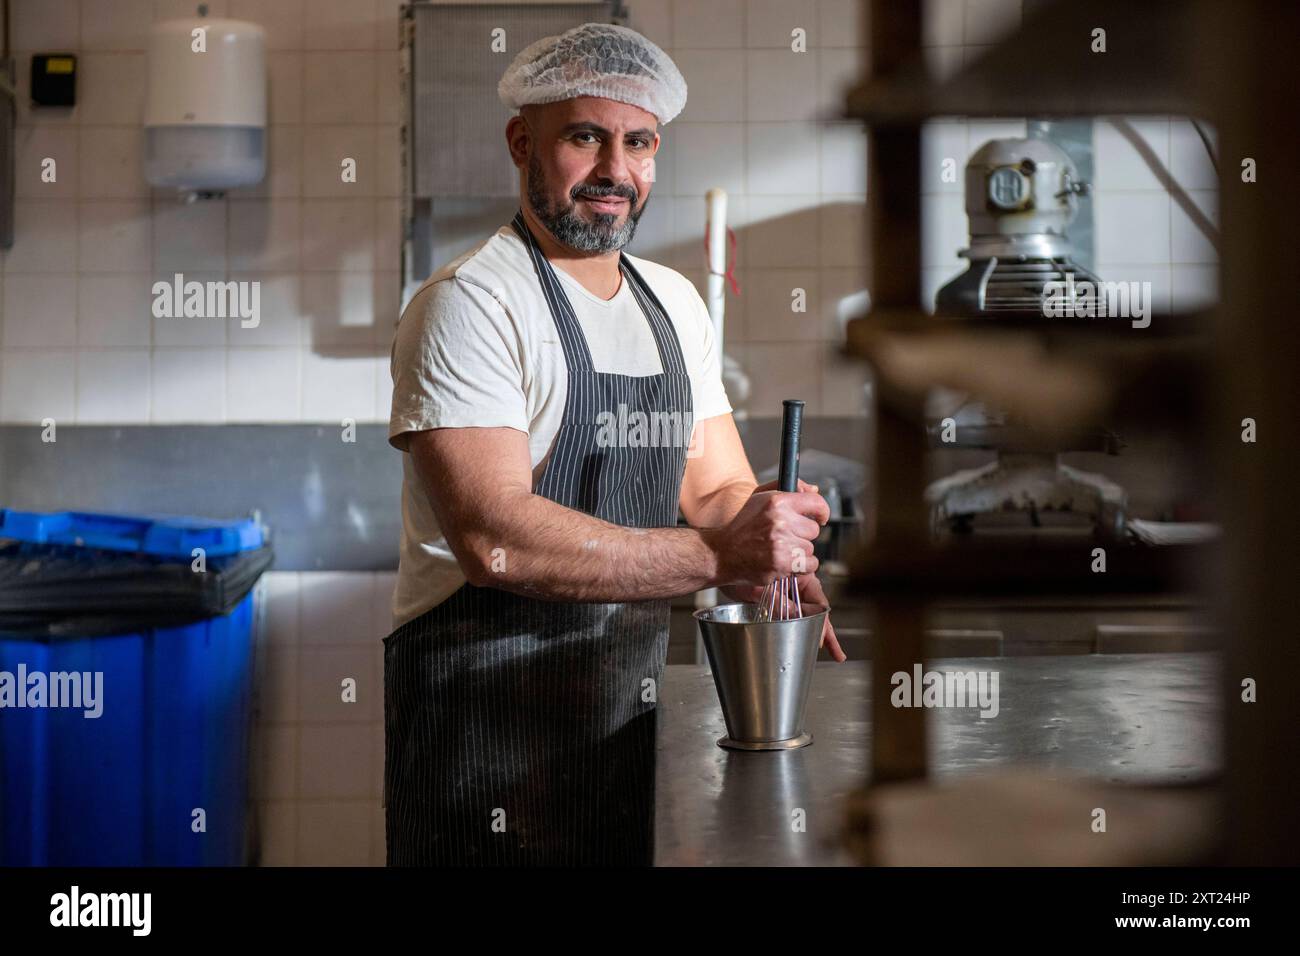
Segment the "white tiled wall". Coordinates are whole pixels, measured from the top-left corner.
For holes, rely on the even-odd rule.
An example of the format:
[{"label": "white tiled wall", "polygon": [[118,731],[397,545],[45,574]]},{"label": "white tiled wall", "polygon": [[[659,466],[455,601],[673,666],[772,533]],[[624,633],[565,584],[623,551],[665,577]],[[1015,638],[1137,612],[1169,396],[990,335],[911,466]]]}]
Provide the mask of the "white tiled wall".
[{"label": "white tiled wall", "polygon": [[[389,405],[387,351],[398,303],[397,0],[229,0],[210,3],[211,13],[255,20],[268,29],[271,76],[270,170],[266,182],[218,201],[185,206],[141,180],[140,151],[147,27],[155,18],[192,13],[193,3],[165,0],[14,0],[13,32],[20,86],[16,246],[5,254],[0,299],[0,421],[245,422],[384,420]],[[729,191],[739,296],[728,295],[727,350],[745,366],[753,383],[752,414],[774,414],[783,396],[805,395],[813,414],[852,414],[861,410],[861,368],[834,356],[845,301],[862,290],[865,137],[860,124],[836,119],[843,94],[863,69],[861,3],[856,0],[634,0],[631,23],[670,51],[690,84],[686,110],[663,131],[657,183],[631,251],[677,267],[703,288],[703,193],[715,185]],[[1214,249],[1114,127],[1099,121],[1096,130],[1096,261],[1103,278],[1144,279],[1178,304],[1197,304],[1215,295]],[[925,138],[923,288],[927,300],[966,265],[955,253],[967,244],[961,185],[940,179],[942,159],[964,160],[989,137],[1024,134],[1024,120],[930,123]],[[971,62],[1020,22],[1021,0],[927,0],[924,37],[926,60],[943,76]],[[152,280],[179,270],[194,278],[256,280],[262,283],[262,323],[256,330],[202,320],[153,320],[148,311]],[[1211,221],[1215,218],[1215,181],[1199,140],[1186,120],[1136,119],[1132,125]],[[29,53],[60,49],[80,52],[79,106],[71,111],[31,111],[25,92]],[[484,238],[471,201],[436,202],[433,221],[441,260]],[[336,174],[343,154],[358,159],[359,181],[344,185]],[[39,181],[44,157],[58,161],[58,182]],[[791,311],[794,289],[805,290],[806,312]],[[795,30],[805,31],[807,52],[791,50]]]},{"label": "white tiled wall", "polygon": [[[665,130],[660,155],[671,168],[672,198],[646,213],[660,218],[666,241],[633,251],[666,261],[703,286],[704,191],[718,184],[729,191],[729,220],[738,237],[735,273],[741,293],[727,298],[727,352],[741,363],[753,386],[748,411],[755,416],[775,416],[784,397],[804,396],[811,414],[857,414],[863,410],[862,367],[837,359],[840,302],[865,288],[862,247],[867,139],[860,123],[839,119],[844,92],[863,71],[861,3],[758,0],[730,3],[672,2],[673,54],[691,90],[685,112]],[[792,30],[806,30],[807,52],[792,51]],[[793,290],[804,290],[805,312],[792,310]]]},{"label": "white tiled wall", "polygon": [[[135,423],[384,420],[388,404],[387,351],[398,304],[397,0],[216,0],[209,13],[255,20],[268,30],[271,80],[270,170],[264,184],[190,206],[145,185],[140,172],[147,30],[154,19],[192,14],[195,3],[140,0],[15,0],[13,38],[19,69],[17,242],[4,258],[0,330],[0,420]],[[857,368],[826,373],[840,290],[859,290],[865,137],[858,123],[834,122],[844,89],[859,74],[860,3],[848,0],[636,0],[632,22],[676,56],[692,90],[686,111],[666,130],[655,194],[633,251],[675,265],[702,286],[703,191],[718,184],[730,190],[741,296],[729,302],[729,351],[754,368],[755,410],[771,410],[788,394],[805,394],[814,412],[853,413],[861,406]],[[148,312],[152,282],[179,271],[189,279],[257,280],[262,284],[262,323],[256,330],[209,320],[153,319]],[[25,90],[30,53],[64,49],[80,53],[79,105],[72,111],[31,110]],[[463,207],[439,204],[438,245],[450,254],[483,238],[483,230],[458,234]],[[345,154],[358,160],[358,183],[340,183],[337,164]],[[58,162],[58,182],[39,182],[40,163],[47,156]],[[806,290],[807,312],[790,311],[793,288]],[[807,34],[807,52],[790,50],[796,28]]]},{"label": "white tiled wall", "polygon": [[[16,242],[4,255],[0,289],[0,421],[110,423],[360,421],[387,419],[388,397],[387,352],[398,307],[398,0],[208,0],[209,14],[257,21],[268,29],[270,80],[269,173],[258,187],[233,191],[224,199],[184,205],[170,191],[150,189],[141,175],[147,31],[154,20],[194,15],[198,2],[156,0],[13,0],[12,35],[18,78]],[[237,320],[157,319],[150,314],[152,283],[179,271],[188,279],[260,281],[262,324],[247,330]],[[72,110],[32,109],[27,90],[32,52],[73,51],[79,56],[78,105]],[[358,160],[358,182],[344,185],[337,172],[343,155]],[[41,182],[42,160],[56,161],[57,181]]]},{"label": "white tiled wall", "polygon": [[[259,582],[260,622],[257,641],[253,790],[262,865],[384,865],[384,829],[381,802],[384,759],[382,638],[390,631],[390,605],[395,576],[389,573],[270,572]],[[356,702],[343,701],[343,682],[355,680]]]}]

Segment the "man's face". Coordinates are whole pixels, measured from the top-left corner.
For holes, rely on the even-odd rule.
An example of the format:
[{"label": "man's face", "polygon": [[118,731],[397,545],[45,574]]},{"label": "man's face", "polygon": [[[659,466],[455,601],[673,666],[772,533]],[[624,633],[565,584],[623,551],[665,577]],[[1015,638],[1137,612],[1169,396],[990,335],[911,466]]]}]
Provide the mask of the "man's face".
[{"label": "man's face", "polygon": [[532,134],[527,166],[527,197],[536,216],[560,243],[580,251],[601,253],[619,250],[632,240],[636,225],[643,212],[654,180],[654,155],[660,143],[654,115],[632,105],[595,97],[583,97],[524,109],[524,115]]}]

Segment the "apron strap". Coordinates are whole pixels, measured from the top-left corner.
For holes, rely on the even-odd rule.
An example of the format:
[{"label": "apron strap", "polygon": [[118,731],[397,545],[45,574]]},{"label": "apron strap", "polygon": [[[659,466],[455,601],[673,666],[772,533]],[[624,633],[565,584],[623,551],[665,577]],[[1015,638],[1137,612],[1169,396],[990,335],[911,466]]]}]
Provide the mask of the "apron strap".
[{"label": "apron strap", "polygon": [[587,343],[567,295],[560,284],[560,280],[527,226],[520,209],[511,223],[528,250],[558,332],[568,367],[579,370],[594,370],[594,364]]},{"label": "apron strap", "polygon": [[630,279],[633,292],[648,320],[659,351],[662,369],[665,373],[686,374],[686,368],[679,341],[666,311],[657,297],[627,256],[620,252],[620,259],[625,275]]}]

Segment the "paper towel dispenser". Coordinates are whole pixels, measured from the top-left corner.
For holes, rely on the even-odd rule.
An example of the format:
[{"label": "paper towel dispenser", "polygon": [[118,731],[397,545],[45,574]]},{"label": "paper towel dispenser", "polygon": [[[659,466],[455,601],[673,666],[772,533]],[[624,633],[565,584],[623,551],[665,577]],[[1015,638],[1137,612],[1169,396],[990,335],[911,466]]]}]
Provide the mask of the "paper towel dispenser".
[{"label": "paper towel dispenser", "polygon": [[264,31],[259,25],[235,20],[194,18],[163,21],[153,27],[149,41],[147,98],[145,116],[145,177],[151,185],[195,192],[217,192],[262,181],[266,166],[267,80]]}]

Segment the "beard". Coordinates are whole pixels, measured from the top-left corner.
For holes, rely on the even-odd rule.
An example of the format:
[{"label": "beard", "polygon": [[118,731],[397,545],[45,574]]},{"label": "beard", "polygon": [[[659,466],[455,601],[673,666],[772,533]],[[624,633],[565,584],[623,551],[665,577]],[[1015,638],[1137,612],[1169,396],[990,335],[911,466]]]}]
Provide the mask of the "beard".
[{"label": "beard", "polygon": [[[644,211],[646,203],[637,208],[635,190],[630,185],[616,186],[581,185],[574,187],[566,203],[551,203],[545,173],[534,154],[529,158],[527,192],[529,201],[537,217],[557,241],[578,251],[600,253],[620,250],[632,241],[639,220]],[[585,220],[577,211],[576,204],[579,192],[598,197],[613,196],[629,199],[627,218],[621,226],[617,225],[619,213],[595,213],[594,221]]]}]

